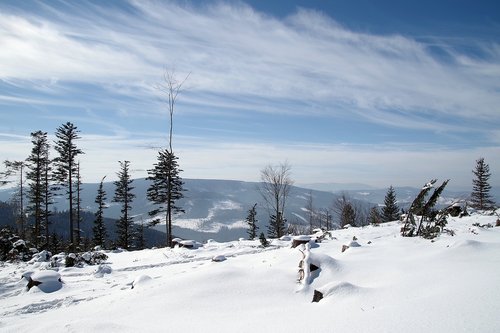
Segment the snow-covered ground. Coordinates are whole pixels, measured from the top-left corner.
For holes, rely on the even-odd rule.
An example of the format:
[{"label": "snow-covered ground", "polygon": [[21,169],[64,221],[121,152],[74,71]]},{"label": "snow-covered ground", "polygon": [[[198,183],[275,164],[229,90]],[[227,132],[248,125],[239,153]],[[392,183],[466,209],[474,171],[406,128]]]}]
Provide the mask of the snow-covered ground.
[{"label": "snow-covered ground", "polygon": [[[432,242],[421,238],[404,238],[399,235],[400,224],[395,222],[376,227],[354,228],[335,231],[319,244],[311,246],[306,259],[320,267],[305,281],[298,283],[298,264],[303,257],[300,248],[290,248],[291,240],[274,240],[269,248],[261,248],[259,241],[210,242],[195,250],[181,248],[148,250],[133,252],[109,253],[107,262],[98,266],[59,268],[57,274],[42,274],[48,263],[5,263],[0,269],[0,332],[321,332],[500,332],[500,227],[482,228],[471,224],[495,224],[497,217],[474,215],[464,218],[450,218],[448,228],[456,232],[455,236],[443,234]],[[61,277],[62,284],[52,281],[53,288],[32,287],[28,292],[23,274],[32,272],[47,279]],[[311,303],[315,289],[323,292],[324,298],[318,303]],[[355,236],[358,244],[341,253],[342,245],[349,245]],[[221,262],[211,261],[214,256]]]}]

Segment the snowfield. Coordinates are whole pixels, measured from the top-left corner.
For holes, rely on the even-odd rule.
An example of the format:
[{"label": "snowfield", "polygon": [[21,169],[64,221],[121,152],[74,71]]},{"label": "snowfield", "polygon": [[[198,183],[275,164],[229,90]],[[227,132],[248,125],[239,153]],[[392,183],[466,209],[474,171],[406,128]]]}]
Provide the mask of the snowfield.
[{"label": "snowfield", "polygon": [[[420,238],[402,238],[399,232],[401,224],[396,222],[373,226],[335,230],[320,243],[291,248],[291,237],[272,241],[269,248],[261,248],[259,241],[242,240],[224,243],[211,241],[196,249],[177,248],[171,249],[162,248],[132,252],[106,253],[109,257],[105,263],[95,266],[56,268],[58,274],[47,272],[49,263],[36,261],[29,263],[4,263],[0,268],[0,332],[295,332],[500,332],[500,227],[479,227],[472,224],[495,225],[498,217],[474,214],[463,218],[449,218],[447,228],[455,232],[454,236],[444,233],[433,241]],[[43,284],[27,289],[27,276],[41,276],[55,288],[42,288]],[[310,272],[307,264],[304,280],[299,283],[299,262],[303,259],[320,268]],[[314,290],[320,291],[324,298],[316,303],[312,302]],[[361,246],[352,246],[342,253],[342,247],[354,241]],[[55,281],[60,277],[62,284]]]}]

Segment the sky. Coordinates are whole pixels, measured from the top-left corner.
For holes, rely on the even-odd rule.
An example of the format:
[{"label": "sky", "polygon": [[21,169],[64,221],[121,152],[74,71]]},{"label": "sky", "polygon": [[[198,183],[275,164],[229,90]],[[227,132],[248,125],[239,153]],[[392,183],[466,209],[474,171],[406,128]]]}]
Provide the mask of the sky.
[{"label": "sky", "polygon": [[83,182],[98,182],[105,174],[108,180],[116,179],[120,161],[130,160],[133,178],[145,177],[155,161],[158,149],[168,146],[169,119],[165,93],[161,89],[166,71],[185,82],[176,102],[173,123],[173,145],[185,178],[229,179],[259,181],[261,168],[287,161],[292,166],[292,177],[297,184],[328,183],[360,183],[375,187],[420,186],[432,178],[451,179],[450,187],[470,188],[476,159],[483,157],[490,167],[492,186],[500,186],[500,5],[493,1],[274,1],[4,1],[0,5],[0,159],[20,160],[28,157],[31,148],[30,133],[39,130],[48,132],[52,141],[57,127],[68,121],[79,127],[81,138],[76,144],[86,153],[80,157]]}]

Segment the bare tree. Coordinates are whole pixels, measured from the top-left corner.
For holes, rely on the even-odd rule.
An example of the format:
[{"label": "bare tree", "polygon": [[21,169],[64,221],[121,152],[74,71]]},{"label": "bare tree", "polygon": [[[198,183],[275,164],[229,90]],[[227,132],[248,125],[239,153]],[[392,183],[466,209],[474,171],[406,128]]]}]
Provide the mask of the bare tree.
[{"label": "bare tree", "polygon": [[25,183],[24,175],[25,171],[26,163],[25,161],[13,161],[5,160],[4,163],[6,171],[1,174],[2,180],[0,185],[4,185],[13,181],[8,178],[15,176],[19,176],[18,187],[18,191],[14,195],[13,200],[19,210],[17,219],[18,231],[23,239],[25,236],[26,218],[24,208],[24,191]]},{"label": "bare tree", "polygon": [[314,224],[315,211],[314,206],[312,191],[310,190],[308,194],[306,205],[305,209],[307,210],[309,222],[309,233],[312,234],[314,228],[313,224]]},{"label": "bare tree", "polygon": [[169,152],[173,153],[172,143],[173,131],[173,116],[178,95],[180,92],[184,84],[190,76],[189,72],[183,80],[178,80],[175,74],[175,71],[171,71],[165,70],[163,77],[163,83],[157,85],[157,88],[162,92],[166,94],[168,98],[168,108],[170,120],[169,135]]},{"label": "bare tree", "polygon": [[284,223],[285,222],[284,217],[286,203],[293,181],[291,178],[291,167],[287,162],[278,164],[278,166],[267,165],[264,169],[261,170],[261,181],[259,190],[268,208],[271,219],[271,226],[274,234],[269,236],[279,237],[283,236],[285,232]]},{"label": "bare tree", "polygon": [[343,192],[332,204],[332,209],[336,217],[339,222],[338,227],[342,228],[346,225],[351,225],[355,226],[357,217],[355,209],[347,192]]}]

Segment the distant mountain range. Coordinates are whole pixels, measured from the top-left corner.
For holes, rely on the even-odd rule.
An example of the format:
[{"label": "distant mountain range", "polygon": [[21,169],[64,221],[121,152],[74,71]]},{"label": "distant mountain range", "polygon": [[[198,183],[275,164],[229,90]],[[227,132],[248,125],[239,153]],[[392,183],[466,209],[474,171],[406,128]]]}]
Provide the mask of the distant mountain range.
[{"label": "distant mountain range", "polygon": [[[176,236],[201,241],[212,239],[219,241],[226,241],[246,237],[246,225],[244,221],[250,208],[257,202],[257,215],[260,231],[266,232],[269,215],[258,188],[259,183],[229,180],[184,179],[186,188],[185,197],[179,203],[187,212],[175,218],[174,232]],[[313,206],[317,211],[331,208],[334,201],[342,194],[346,194],[360,207],[367,209],[383,203],[387,189],[363,188],[355,188],[363,184],[358,184],[343,191],[325,191],[296,186],[292,187],[287,204],[287,210],[285,216],[289,223],[300,225],[308,225],[308,212],[305,208],[307,205],[309,194],[313,196]],[[145,195],[150,182],[143,179],[135,179],[132,184],[136,197],[132,204],[132,212],[136,222],[147,222],[150,218],[147,212],[153,208]],[[82,207],[89,212],[95,212],[97,206],[94,202],[98,187],[98,183],[87,183],[82,185]],[[112,202],[115,187],[112,182],[104,183],[104,189],[107,193],[107,201],[109,208],[105,210],[105,216],[114,219],[118,218],[120,214],[120,204]],[[395,189],[399,206],[406,209],[418,192],[417,188],[404,187]],[[467,198],[469,193],[444,191],[441,201],[442,205],[456,200]],[[61,195],[54,206],[58,211],[67,210],[67,200]],[[12,195],[13,190],[0,190],[0,201],[7,201]],[[165,231],[165,225],[157,225],[156,230]],[[500,196],[496,195],[497,201]]]}]

